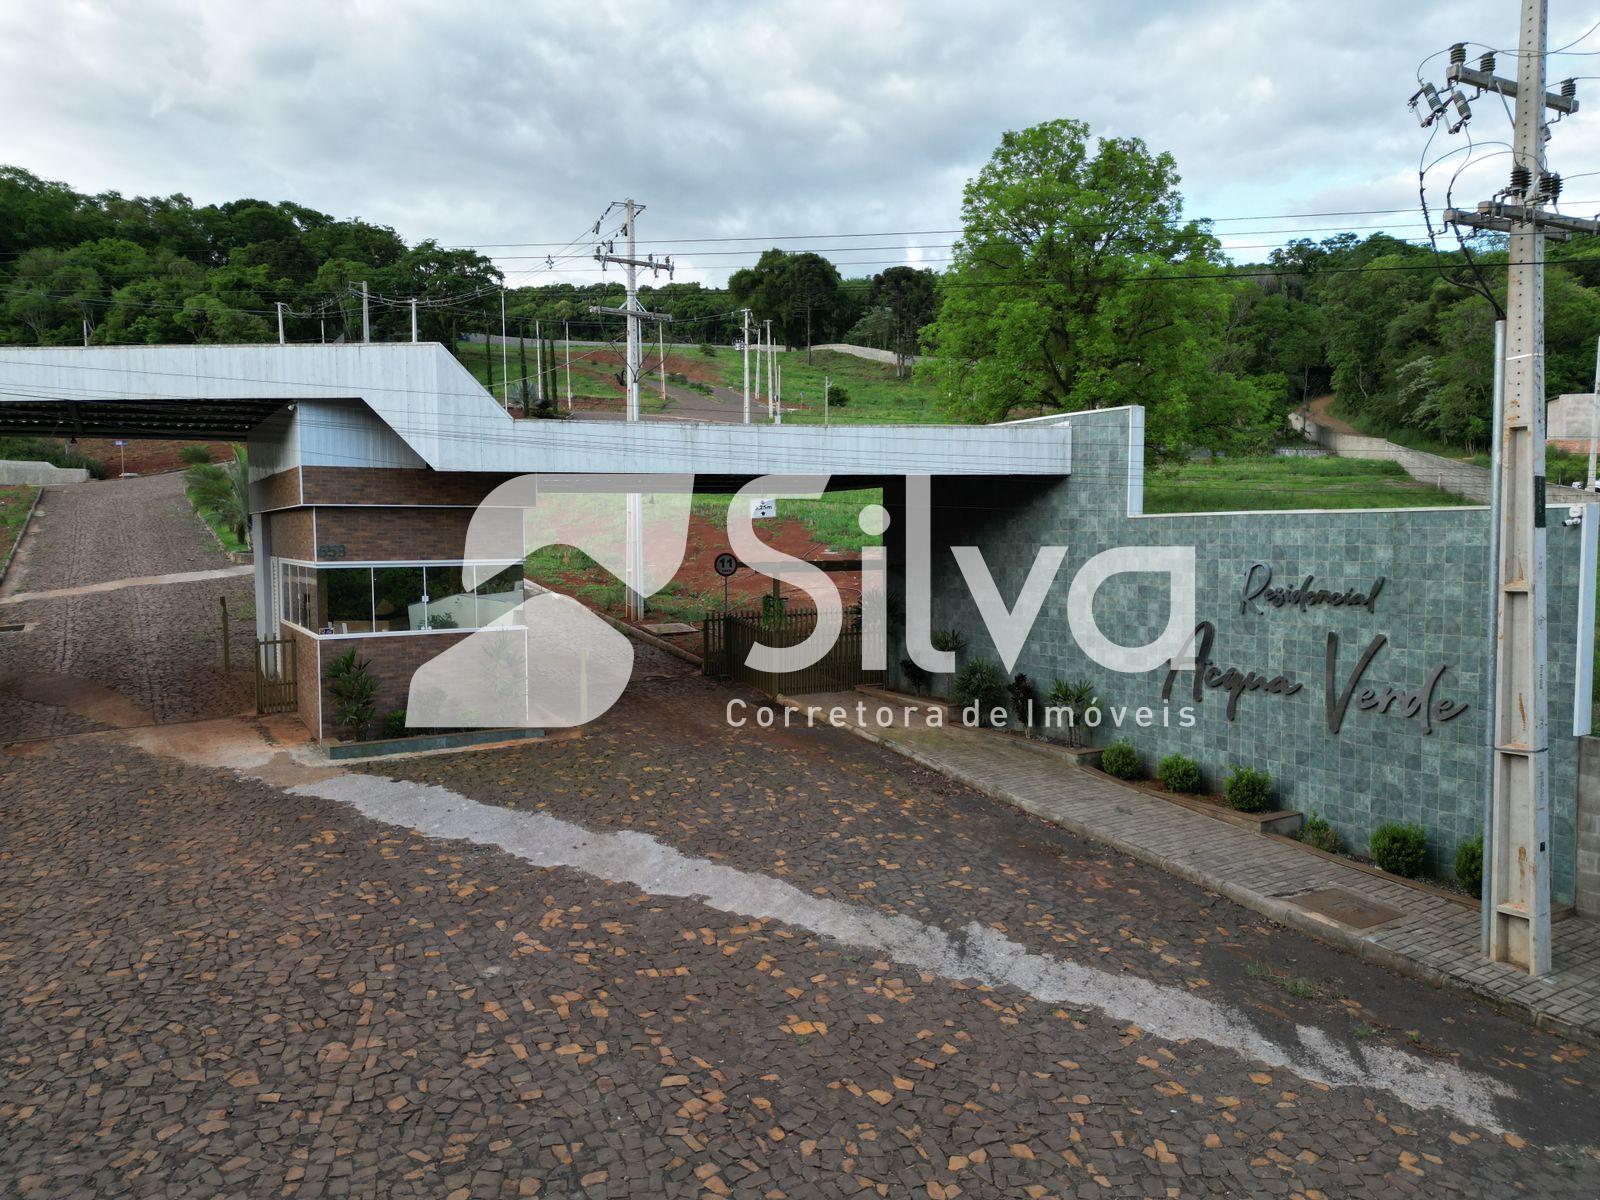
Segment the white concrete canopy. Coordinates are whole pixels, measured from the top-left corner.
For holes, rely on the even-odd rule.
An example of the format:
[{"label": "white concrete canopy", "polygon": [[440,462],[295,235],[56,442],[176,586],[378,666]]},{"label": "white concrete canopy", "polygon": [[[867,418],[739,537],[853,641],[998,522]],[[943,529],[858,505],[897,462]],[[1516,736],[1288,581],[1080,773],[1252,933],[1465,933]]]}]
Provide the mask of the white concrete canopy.
[{"label": "white concrete canopy", "polygon": [[[283,459],[346,466],[420,466],[446,472],[667,473],[743,477],[782,473],[869,477],[900,475],[1067,475],[1071,469],[1071,429],[1067,425],[945,426],[787,425],[674,422],[612,423],[513,419],[441,344],[391,344],[0,348],[0,432],[76,436],[136,436],[243,440],[250,430],[295,438]],[[259,429],[261,422],[291,406],[303,411]],[[393,436],[374,434],[373,415]]]}]

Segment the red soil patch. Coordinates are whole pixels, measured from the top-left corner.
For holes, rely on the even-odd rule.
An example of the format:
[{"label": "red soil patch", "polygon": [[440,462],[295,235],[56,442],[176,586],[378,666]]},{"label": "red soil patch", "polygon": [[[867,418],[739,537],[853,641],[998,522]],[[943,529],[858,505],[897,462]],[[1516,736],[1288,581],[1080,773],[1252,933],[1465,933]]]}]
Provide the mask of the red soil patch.
[{"label": "red soil patch", "polygon": [[[187,465],[180,458],[181,451],[194,442],[139,439],[129,439],[125,450],[117,448],[111,439],[81,439],[74,446],[78,451],[103,463],[110,477],[115,478],[123,468],[123,454],[126,462],[125,470],[130,474],[149,475],[184,469]],[[231,458],[231,446],[226,442],[203,443],[214,463]]]},{"label": "red soil patch", "polygon": [[[719,554],[732,551],[725,531],[698,513],[691,515],[683,563],[673,578],[678,599],[702,595],[710,607],[721,608],[724,579],[716,573],[714,563]],[[764,544],[791,556],[813,562],[854,561],[855,555],[831,554],[798,519],[758,522],[757,532]],[[728,599],[734,608],[754,608],[771,592],[773,580],[744,566],[728,580]],[[540,580],[558,590],[573,591],[587,585],[615,583],[604,569],[596,567],[585,570],[565,571]],[[861,602],[860,571],[828,571],[829,578],[847,607]],[[780,582],[781,593],[792,607],[811,607],[810,597],[796,585]],[[604,610],[620,617],[622,608],[607,605]],[[663,620],[660,614],[650,615],[647,600],[647,620]],[[587,604],[593,598],[582,597]]]}]

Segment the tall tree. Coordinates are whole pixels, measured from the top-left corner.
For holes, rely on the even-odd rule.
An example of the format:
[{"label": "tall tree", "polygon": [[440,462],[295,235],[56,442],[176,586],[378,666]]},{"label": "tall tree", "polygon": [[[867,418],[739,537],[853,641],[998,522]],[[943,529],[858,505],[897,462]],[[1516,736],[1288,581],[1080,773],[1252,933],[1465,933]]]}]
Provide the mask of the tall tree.
[{"label": "tall tree", "polygon": [[1079,410],[1139,403],[1147,408],[1147,443],[1155,454],[1179,454],[1202,437],[1211,446],[1260,445],[1278,423],[1269,392],[1220,367],[1230,298],[1218,244],[1200,222],[1183,220],[1175,162],[1132,138],[1092,139],[1088,125],[1076,120],[1056,120],[1005,135],[990,161],[963,192],[963,234],[943,284],[939,316],[924,334],[925,370],[940,384],[948,410],[966,420],[993,422],[1019,409]]},{"label": "tall tree", "polygon": [[909,266],[894,266],[873,277],[868,302],[870,306],[887,310],[890,320],[890,338],[895,356],[897,375],[904,375],[908,358],[914,352],[921,329],[936,319],[938,304],[937,278],[931,270],[913,268]]}]

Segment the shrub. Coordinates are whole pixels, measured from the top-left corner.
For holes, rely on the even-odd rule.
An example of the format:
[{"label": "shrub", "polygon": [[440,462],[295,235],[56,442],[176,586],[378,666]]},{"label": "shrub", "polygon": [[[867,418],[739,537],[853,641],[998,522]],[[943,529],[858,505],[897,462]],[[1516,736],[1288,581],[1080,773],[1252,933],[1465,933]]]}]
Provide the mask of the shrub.
[{"label": "shrub", "polygon": [[1463,888],[1473,895],[1481,897],[1483,878],[1483,839],[1480,835],[1458,845],[1454,858],[1453,869],[1456,880]]},{"label": "shrub", "polygon": [[717,353],[717,348],[713,345],[704,341],[698,347],[698,352],[707,357],[715,357]]},{"label": "shrub", "polygon": [[980,658],[966,664],[956,675],[953,683],[951,699],[965,710],[977,705],[978,724],[987,724],[991,709],[1004,707],[1007,697],[1006,688],[999,670],[992,664]]},{"label": "shrub", "polygon": [[933,631],[930,636],[930,644],[935,651],[959,653],[966,649],[966,641],[964,636],[954,629],[942,629]]},{"label": "shrub", "polygon": [[1197,762],[1183,755],[1174,753],[1163,757],[1158,764],[1157,775],[1161,783],[1170,791],[1184,793],[1199,792],[1201,785],[1201,775]]},{"label": "shrub", "polygon": [[1130,741],[1124,737],[1111,743],[1101,754],[1100,765],[1102,770],[1119,779],[1130,780],[1140,778],[1143,774],[1143,768],[1137,752]]},{"label": "shrub", "polygon": [[1314,813],[1305,820],[1298,834],[1299,840],[1318,849],[1332,853],[1339,850],[1339,839],[1337,833],[1326,819]]},{"label": "shrub", "polygon": [[1086,680],[1068,681],[1058,678],[1053,683],[1047,697],[1047,704],[1053,708],[1063,708],[1069,710],[1072,719],[1070,724],[1066,724],[1064,715],[1058,718],[1066,732],[1068,745],[1081,746],[1087,742],[1087,727],[1083,721],[1084,714],[1092,710],[1098,710],[1100,702],[1092,684]]},{"label": "shrub", "polygon": [[1030,712],[1031,704],[1035,697],[1035,690],[1032,683],[1025,674],[1018,673],[1007,686],[1007,690],[1013,710],[1026,726],[1031,727],[1031,717]]},{"label": "shrub", "polygon": [[1388,822],[1378,827],[1371,835],[1370,846],[1373,862],[1384,870],[1403,877],[1414,878],[1422,872],[1426,855],[1426,833],[1419,825],[1399,822]]},{"label": "shrub", "polygon": [[179,452],[179,460],[188,466],[203,465],[211,462],[211,453],[205,445],[194,443],[188,443],[183,446]]},{"label": "shrub", "polygon": [[327,674],[330,692],[335,700],[334,725],[346,731],[352,739],[359,739],[365,736],[374,716],[376,699],[377,681],[370,675],[370,660],[359,659],[352,648],[329,664]]},{"label": "shrub", "polygon": [[406,736],[409,731],[407,723],[407,709],[395,709],[386,714],[384,721],[384,732],[387,737],[399,737]]},{"label": "shrub", "polygon": [[1225,798],[1234,809],[1243,812],[1260,812],[1268,810],[1271,805],[1270,776],[1265,772],[1247,767],[1237,767],[1230,775],[1225,784]]},{"label": "shrub", "polygon": [[850,395],[847,389],[836,383],[829,385],[827,402],[830,407],[843,407],[848,405],[850,401]]}]

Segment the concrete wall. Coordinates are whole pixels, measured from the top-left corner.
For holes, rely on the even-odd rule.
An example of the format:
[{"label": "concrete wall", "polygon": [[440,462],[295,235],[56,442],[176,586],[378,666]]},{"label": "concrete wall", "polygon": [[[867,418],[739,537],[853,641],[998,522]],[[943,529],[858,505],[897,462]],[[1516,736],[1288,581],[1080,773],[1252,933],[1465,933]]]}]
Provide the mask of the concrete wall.
[{"label": "concrete wall", "polygon": [[1588,442],[1591,434],[1592,394],[1564,394],[1547,404],[1547,428],[1546,435],[1549,440]]},{"label": "concrete wall", "polygon": [[[813,345],[812,350],[826,350],[848,355],[875,362],[892,366],[896,363],[895,353],[891,350],[847,344],[832,343]],[[908,355],[905,360],[909,366],[921,362],[921,355]]]},{"label": "concrete wall", "polygon": [[1338,455],[1398,463],[1413,479],[1486,505],[1490,499],[1491,481],[1489,469],[1401,446],[1383,439],[1339,432],[1292,412],[1290,424],[1305,433],[1308,439]]},{"label": "concrete wall", "polygon": [[1576,870],[1574,903],[1580,913],[1591,916],[1600,916],[1600,738],[1592,737],[1580,738],[1578,770],[1579,774],[1576,821]]},{"label": "concrete wall", "polygon": [[[1164,754],[1182,752],[1198,761],[1212,787],[1236,764],[1266,769],[1285,805],[1326,815],[1349,847],[1364,852],[1372,829],[1386,820],[1415,820],[1428,830],[1436,872],[1447,873],[1457,844],[1481,831],[1488,703],[1486,693],[1490,581],[1486,510],[1476,508],[1130,516],[1126,480],[1142,449],[1128,410],[1077,415],[1073,420],[1076,472],[1067,482],[934,479],[933,625],[963,631],[972,655],[999,660],[948,547],[979,546],[1006,604],[1015,600],[1039,546],[1066,546],[1067,555],[1015,667],[1045,690],[1055,678],[1090,680],[1109,705],[1150,708],[1153,727],[1123,726],[1149,768]],[[1284,676],[1301,687],[1291,695],[1244,694],[1231,721],[1225,692],[1206,687],[1195,705],[1192,671],[1176,675],[1169,705],[1163,706],[1164,668],[1133,675],[1112,672],[1086,656],[1066,619],[1066,596],[1072,578],[1089,558],[1111,547],[1195,546],[1198,583],[1196,618],[1216,626],[1211,656],[1217,666]],[[1580,549],[1587,530],[1563,527],[1555,508],[1548,529],[1552,876],[1559,901],[1573,895],[1578,747],[1573,725],[1588,715],[1589,668],[1580,645]],[[1457,718],[1431,725],[1390,712],[1360,711],[1353,701],[1337,734],[1327,728],[1327,644],[1330,631],[1338,635],[1335,694],[1375,636],[1387,638],[1368,666],[1362,684],[1415,690],[1443,665],[1436,694],[1469,705]],[[1155,640],[1168,619],[1167,576],[1132,572],[1111,576],[1096,594],[1093,609],[1100,629],[1116,644],[1136,646]],[[1271,608],[1241,614],[1241,591],[1250,565],[1269,564],[1276,584],[1294,584],[1311,574],[1325,588],[1369,590],[1378,576],[1387,579],[1371,611],[1351,607]],[[1193,705],[1194,726],[1181,728],[1180,709]]]},{"label": "concrete wall", "polygon": [[0,460],[0,485],[51,486],[86,482],[90,477],[86,468],[60,468],[46,462],[30,461]]}]

